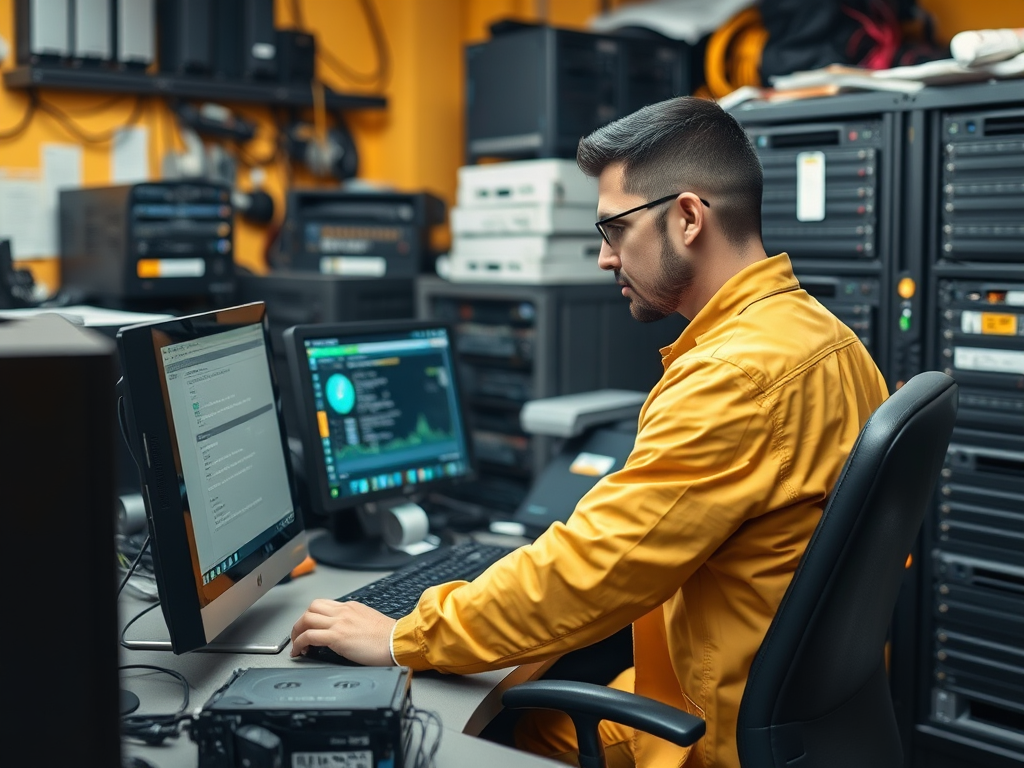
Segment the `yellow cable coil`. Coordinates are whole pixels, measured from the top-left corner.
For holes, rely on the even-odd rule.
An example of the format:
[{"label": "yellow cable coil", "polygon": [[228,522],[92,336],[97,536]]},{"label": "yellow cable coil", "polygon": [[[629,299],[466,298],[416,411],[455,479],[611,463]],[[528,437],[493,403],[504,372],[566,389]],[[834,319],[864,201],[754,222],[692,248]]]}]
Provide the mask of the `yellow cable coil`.
[{"label": "yellow cable coil", "polygon": [[740,11],[712,34],[707,45],[705,57],[705,77],[708,94],[714,98],[720,98],[744,85],[761,86],[759,70],[763,50],[769,34],[762,24],[760,11],[756,6]]}]

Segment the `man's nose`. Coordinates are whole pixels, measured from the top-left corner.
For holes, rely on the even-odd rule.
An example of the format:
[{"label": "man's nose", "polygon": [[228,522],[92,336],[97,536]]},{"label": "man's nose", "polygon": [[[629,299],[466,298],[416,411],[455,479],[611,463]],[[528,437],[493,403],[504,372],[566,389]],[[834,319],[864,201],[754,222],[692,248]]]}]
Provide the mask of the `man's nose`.
[{"label": "man's nose", "polygon": [[603,270],[613,270],[621,268],[621,262],[619,256],[602,237],[601,244],[601,249],[599,253],[598,266]]}]

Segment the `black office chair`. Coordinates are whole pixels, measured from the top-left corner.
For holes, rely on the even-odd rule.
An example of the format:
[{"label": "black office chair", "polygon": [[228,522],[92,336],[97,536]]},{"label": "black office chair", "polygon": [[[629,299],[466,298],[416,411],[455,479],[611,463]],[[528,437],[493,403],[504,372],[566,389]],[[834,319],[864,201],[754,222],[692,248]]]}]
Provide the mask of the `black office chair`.
[{"label": "black office chair", "polygon": [[[756,768],[899,768],[903,761],[883,651],[906,564],[938,478],[956,417],[958,387],[951,377],[936,371],[913,376],[869,417],[847,461],[779,609],[754,660],[740,707],[737,738],[741,766]],[[502,696],[505,707],[557,709],[569,714],[577,730],[581,768],[602,768],[606,764],[596,726],[605,719],[642,730],[686,747],[704,735],[705,721],[651,699],[584,683],[540,680],[513,687]]]}]

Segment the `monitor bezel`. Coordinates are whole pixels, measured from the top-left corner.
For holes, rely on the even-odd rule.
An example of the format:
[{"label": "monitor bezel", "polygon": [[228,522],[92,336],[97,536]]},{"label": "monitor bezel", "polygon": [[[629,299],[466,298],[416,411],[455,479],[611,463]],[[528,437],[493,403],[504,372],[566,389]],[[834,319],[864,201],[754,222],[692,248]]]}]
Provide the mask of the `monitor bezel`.
[{"label": "monitor bezel", "polygon": [[[473,480],[476,476],[476,466],[470,425],[468,421],[454,328],[450,323],[438,320],[396,320],[340,322],[292,326],[286,330],[283,337],[295,404],[299,412],[299,429],[303,452],[308,494],[313,514],[326,517],[356,509],[363,505],[397,497],[418,498],[440,488],[447,488]],[[465,474],[457,478],[447,477],[427,480],[411,485],[368,492],[357,497],[348,496],[330,497],[322,444],[317,437],[316,407],[313,398],[311,374],[306,360],[305,343],[307,339],[344,335],[403,334],[419,330],[444,330],[448,340],[451,362],[451,378],[455,393],[467,469]]]},{"label": "monitor bezel", "polygon": [[[182,654],[208,645],[255,602],[288,575],[308,556],[302,512],[299,508],[284,423],[278,375],[273,364],[269,325],[263,301],[123,328],[116,334],[121,363],[126,435],[139,470],[150,535],[150,546],[158,591],[173,653]],[[157,334],[170,335],[176,343],[257,324],[262,330],[281,441],[281,448],[293,504],[294,520],[281,531],[283,540],[279,547],[203,608],[200,600],[194,549],[190,543],[182,490],[185,486],[172,423]]]}]

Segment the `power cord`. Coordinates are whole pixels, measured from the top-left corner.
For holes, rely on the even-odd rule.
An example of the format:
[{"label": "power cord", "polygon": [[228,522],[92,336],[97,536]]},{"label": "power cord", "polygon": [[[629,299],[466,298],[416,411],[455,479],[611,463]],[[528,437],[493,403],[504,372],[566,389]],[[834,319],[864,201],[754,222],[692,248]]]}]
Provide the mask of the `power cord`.
[{"label": "power cord", "polygon": [[177,671],[152,665],[140,664],[132,664],[119,667],[119,671],[138,669],[149,670],[172,676],[181,683],[183,691],[183,700],[177,711],[169,714],[139,715],[127,715],[122,717],[121,730],[123,737],[139,740],[151,746],[161,745],[167,738],[178,738],[184,724],[191,721],[191,716],[186,714],[189,704],[190,687],[185,677]]},{"label": "power cord", "polygon": [[38,109],[46,113],[52,117],[71,135],[84,143],[95,144],[107,143],[113,140],[120,131],[137,123],[143,112],[144,100],[140,97],[136,97],[133,110],[123,125],[102,133],[91,133],[82,128],[72,120],[68,114],[59,108],[40,99],[38,103]]},{"label": "power cord", "polygon": [[[369,73],[360,72],[348,66],[325,49],[321,41],[317,45],[317,55],[333,70],[343,78],[357,84],[374,86],[383,91],[390,77],[391,62],[387,39],[377,10],[372,0],[359,0],[376,50],[377,58],[377,68]],[[291,4],[293,19],[298,27],[305,29],[305,21],[303,16],[301,0],[292,0]]]},{"label": "power cord", "polygon": [[413,768],[433,768],[443,732],[442,722],[438,714],[430,710],[418,709],[410,704],[405,719],[410,726],[406,732],[403,747],[405,758],[405,764]]},{"label": "power cord", "polygon": [[35,91],[31,90],[28,94],[28,101],[24,112],[18,122],[11,128],[0,131],[0,140],[9,140],[17,137],[26,130],[32,119],[39,105],[38,97]]}]

